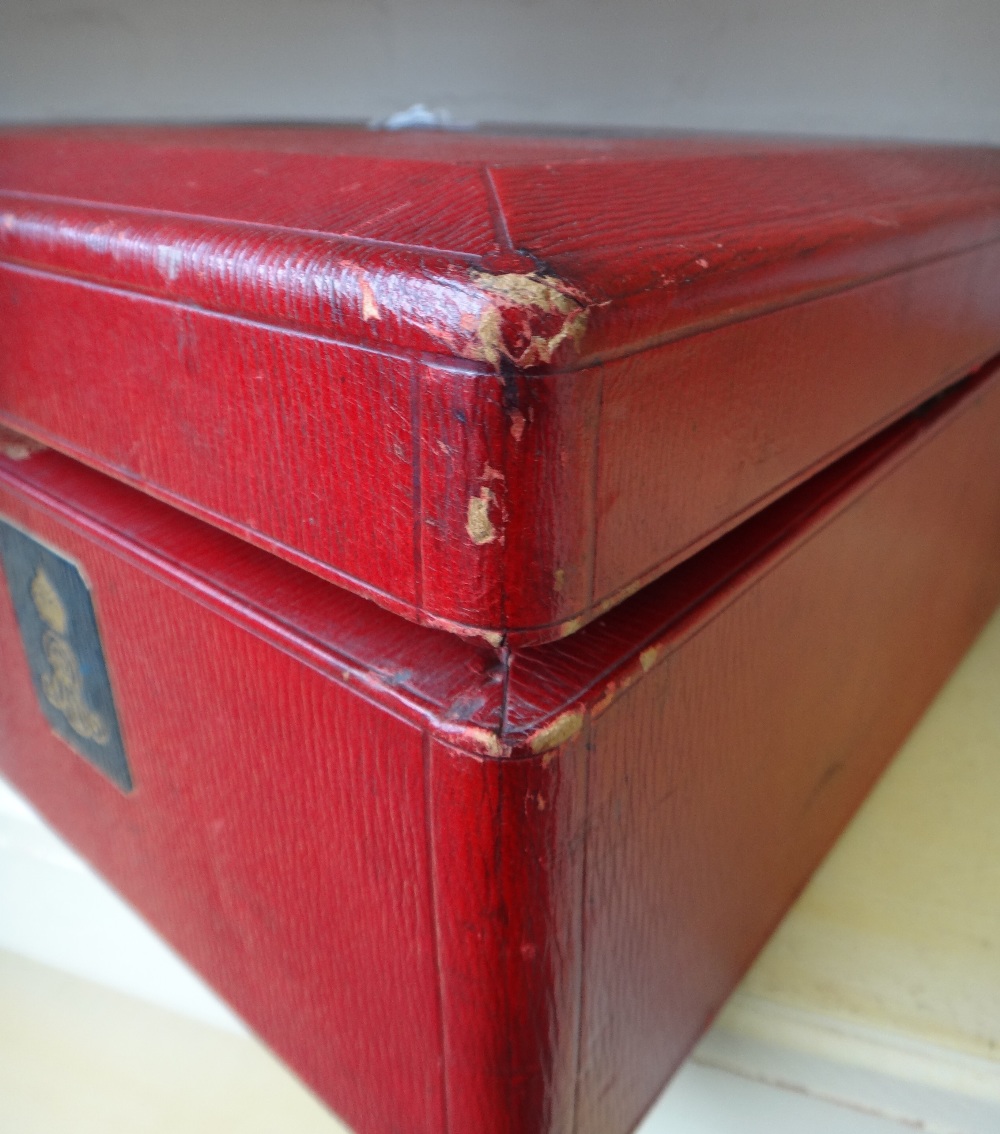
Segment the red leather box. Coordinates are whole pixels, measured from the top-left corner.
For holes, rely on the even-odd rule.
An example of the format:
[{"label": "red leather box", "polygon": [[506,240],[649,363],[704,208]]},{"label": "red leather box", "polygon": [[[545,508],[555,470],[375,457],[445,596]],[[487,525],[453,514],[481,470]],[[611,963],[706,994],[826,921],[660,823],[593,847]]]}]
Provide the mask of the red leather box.
[{"label": "red leather box", "polygon": [[0,130],[0,421],[412,619],[514,646],[566,635],[1000,350],[1000,151],[972,148],[682,138],[558,139],[318,128]]},{"label": "red leather box", "polygon": [[518,139],[309,130],[6,132],[0,145],[0,415],[11,428],[0,463],[0,768],[359,1134],[627,1134],[689,1048],[1000,597],[1000,371],[976,366],[1000,344],[998,155],[982,150],[707,141]]}]

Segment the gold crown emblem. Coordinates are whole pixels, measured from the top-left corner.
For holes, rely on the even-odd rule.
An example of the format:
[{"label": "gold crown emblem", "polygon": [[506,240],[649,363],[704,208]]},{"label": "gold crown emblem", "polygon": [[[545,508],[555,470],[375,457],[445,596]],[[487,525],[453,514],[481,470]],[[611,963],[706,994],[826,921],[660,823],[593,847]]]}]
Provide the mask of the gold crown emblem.
[{"label": "gold crown emblem", "polygon": [[30,591],[33,603],[42,621],[57,634],[64,635],[68,628],[68,617],[66,609],[55,588],[43,568],[39,567],[37,570],[30,586]]}]

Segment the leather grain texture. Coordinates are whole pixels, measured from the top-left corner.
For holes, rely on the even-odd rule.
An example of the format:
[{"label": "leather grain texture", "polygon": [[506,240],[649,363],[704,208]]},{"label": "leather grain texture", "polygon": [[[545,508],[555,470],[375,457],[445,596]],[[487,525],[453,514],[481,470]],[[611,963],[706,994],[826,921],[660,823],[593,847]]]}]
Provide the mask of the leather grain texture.
[{"label": "leather grain texture", "polygon": [[51,451],[0,457],[0,516],[78,565],[89,583],[133,782],[126,795],[53,732],[38,700],[7,586],[0,586],[0,767],[358,1134],[627,1134],[690,1047],[1000,597],[1000,374],[987,371],[904,419],[569,639],[502,651],[411,623]]},{"label": "leather grain texture", "polygon": [[525,645],[569,634],[1000,351],[1000,152],[981,148],[818,143],[760,139],[510,137],[501,134],[391,133],[345,128],[93,128],[0,130],[0,421],[414,621],[500,644]]}]

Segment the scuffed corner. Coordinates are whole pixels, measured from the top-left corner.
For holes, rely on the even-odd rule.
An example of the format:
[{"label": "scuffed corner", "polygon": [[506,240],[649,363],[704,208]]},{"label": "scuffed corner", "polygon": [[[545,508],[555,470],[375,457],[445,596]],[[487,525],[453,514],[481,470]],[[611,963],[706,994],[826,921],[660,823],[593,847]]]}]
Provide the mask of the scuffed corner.
[{"label": "scuffed corner", "polygon": [[362,320],[366,323],[381,320],[382,314],[378,301],[370,282],[366,279],[362,278],[360,282],[361,300],[361,310]]},{"label": "scuffed corner", "polygon": [[506,750],[500,738],[496,733],[478,727],[467,727],[461,731],[461,737],[475,750],[480,754],[492,758],[499,758],[505,755]]},{"label": "scuffed corner", "polygon": [[44,450],[45,446],[31,439],[6,428],[0,425],[0,454],[14,461],[24,460],[33,454]]},{"label": "scuffed corner", "polygon": [[584,722],[584,713],[579,710],[573,710],[561,714],[549,724],[537,732],[530,738],[528,745],[533,754],[541,755],[557,747],[573,737],[582,729]]},{"label": "scuffed corner", "polygon": [[524,369],[549,364],[559,349],[568,342],[580,346],[586,330],[590,307],[585,297],[569,285],[553,277],[534,273],[516,273],[498,274],[476,270],[470,276],[484,299],[475,330],[474,352],[478,358],[499,370],[504,360]]}]

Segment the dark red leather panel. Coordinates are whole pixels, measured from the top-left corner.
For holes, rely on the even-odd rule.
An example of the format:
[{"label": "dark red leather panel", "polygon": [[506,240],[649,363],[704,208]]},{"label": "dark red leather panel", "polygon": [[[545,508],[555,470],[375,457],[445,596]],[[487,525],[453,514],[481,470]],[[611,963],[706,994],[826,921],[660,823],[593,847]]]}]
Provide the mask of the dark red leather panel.
[{"label": "dark red leather panel", "polygon": [[594,722],[589,796],[582,1033],[578,1134],[630,1129],[663,1083],[665,1054],[679,1061],[754,955],[903,738],[1000,598],[1000,492],[987,482],[995,475],[1000,408],[994,392],[991,405],[935,438],[841,515],[809,534],[791,556],[780,552],[731,606],[720,595],[715,618],[694,615],[679,646]]},{"label": "dark red leather panel", "polygon": [[46,816],[295,1069],[359,1131],[443,1130],[440,1052],[437,1045],[438,981],[427,857],[422,733],[205,604],[189,586],[178,587],[121,559],[74,529],[3,491],[0,512],[80,562],[90,581],[135,788],[126,797],[54,735],[43,718],[26,667],[7,588],[0,586],[0,747],[4,773]]},{"label": "dark red leather panel", "polygon": [[[72,438],[79,443],[60,445],[77,456],[234,532],[279,532],[280,540],[257,541],[308,568],[335,559],[343,576],[363,575],[367,590],[391,589],[400,605],[415,607],[413,464],[415,450],[411,427],[411,366],[404,360],[348,352],[332,342],[284,334],[260,325],[239,324],[195,310],[105,288],[84,287],[50,276],[0,268],[0,395],[9,419],[49,441]],[[373,554],[372,524],[377,525],[379,554]],[[380,470],[378,480],[364,475],[366,466]],[[394,485],[389,496],[382,496],[382,483]]]},{"label": "dark red leather panel", "polygon": [[[1000,248],[981,258],[968,256],[916,269],[903,281],[893,276],[841,294],[674,342],[657,350],[613,363],[604,369],[597,492],[595,602],[622,591],[621,579],[640,584],[680,560],[861,440],[875,423],[886,424],[938,388],[940,376],[963,377],[984,359],[1000,315],[1000,298],[993,282],[1000,269]],[[737,462],[726,458],[734,451],[743,455]]]},{"label": "dark red leather panel", "polygon": [[586,745],[580,736],[551,760],[481,761],[440,743],[432,744],[430,789],[434,870],[439,937],[449,1131],[513,1134],[531,1130],[572,1131],[580,1032],[581,933],[581,893],[586,832]]}]

